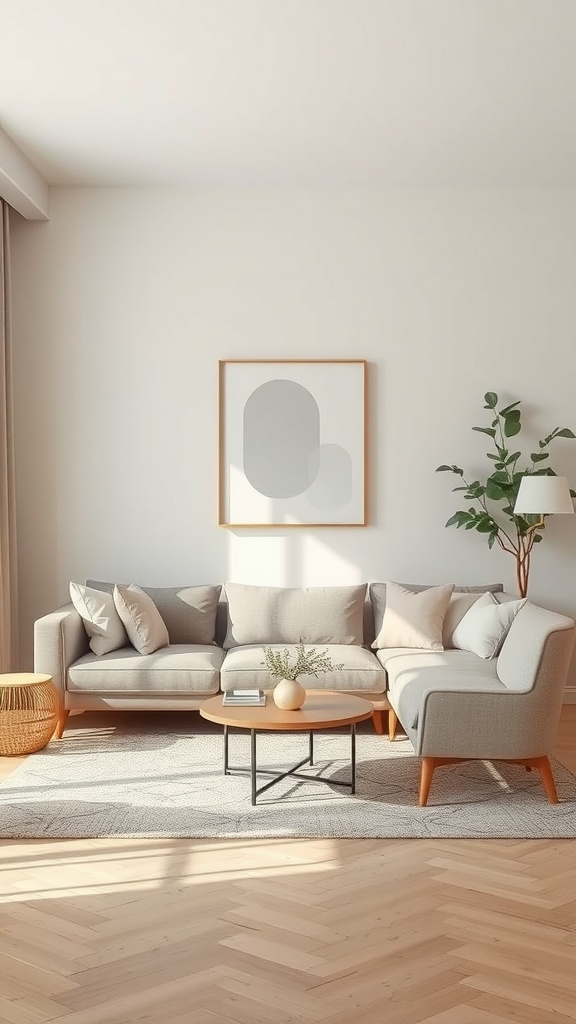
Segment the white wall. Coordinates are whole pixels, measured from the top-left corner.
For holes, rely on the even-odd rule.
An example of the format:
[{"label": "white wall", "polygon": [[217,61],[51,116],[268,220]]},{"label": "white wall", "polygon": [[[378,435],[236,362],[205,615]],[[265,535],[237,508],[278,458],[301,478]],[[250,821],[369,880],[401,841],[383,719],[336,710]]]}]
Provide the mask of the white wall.
[{"label": "white wall", "polygon": [[[161,585],[225,580],[292,585],[384,580],[479,583],[500,580],[514,590],[514,561],[475,534],[444,530],[445,519],[458,507],[449,476],[433,472],[441,462],[458,462],[475,475],[485,473],[485,438],[470,428],[485,423],[482,395],[496,390],[504,401],[523,400],[526,448],[555,426],[576,426],[576,192],[569,190],[414,191],[343,190],[337,191],[85,189],[61,188],[52,191],[49,223],[13,221],[13,270],[18,497],[23,667],[29,667],[33,618],[67,600],[68,580],[91,577]],[[370,362],[370,526],[362,528],[228,530],[216,526],[217,426],[217,359],[248,358],[364,358]],[[576,615],[576,519],[555,517],[534,556],[530,597],[561,611]],[[558,441],[553,466],[576,486],[576,442]]]}]

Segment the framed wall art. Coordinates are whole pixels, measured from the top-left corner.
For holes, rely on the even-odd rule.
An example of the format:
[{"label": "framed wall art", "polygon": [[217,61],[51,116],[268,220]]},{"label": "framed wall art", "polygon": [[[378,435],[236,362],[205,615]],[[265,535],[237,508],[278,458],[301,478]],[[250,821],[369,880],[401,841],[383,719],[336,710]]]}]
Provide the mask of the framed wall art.
[{"label": "framed wall art", "polygon": [[218,523],[228,527],[257,526],[293,527],[306,526],[365,525],[366,494],[365,469],[366,426],[366,360],[224,360],[219,362],[219,470]]}]

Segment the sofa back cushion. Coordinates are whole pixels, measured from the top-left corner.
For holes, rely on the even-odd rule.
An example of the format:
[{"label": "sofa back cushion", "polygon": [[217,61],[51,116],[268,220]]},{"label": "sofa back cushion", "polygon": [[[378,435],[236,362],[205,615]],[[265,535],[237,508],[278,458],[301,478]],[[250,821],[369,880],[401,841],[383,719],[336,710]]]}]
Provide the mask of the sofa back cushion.
[{"label": "sofa back cushion", "polygon": [[294,644],[301,641],[306,644],[363,644],[363,620],[366,585],[335,587],[289,588],[256,586],[227,582],[225,586],[228,609],[228,621],[224,647],[229,649],[240,645],[278,643]]},{"label": "sofa back cushion", "polygon": [[[217,585],[202,585],[183,587],[141,587],[143,591],[151,597],[167,627],[171,644],[192,644],[207,645],[215,643],[216,615],[221,587]],[[89,586],[112,593],[114,589],[114,583],[106,583],[95,581],[88,581]]]},{"label": "sofa back cushion", "polygon": [[[452,639],[453,632],[458,624],[480,595],[486,592],[497,593],[503,592],[503,583],[494,583],[477,586],[467,586],[459,584],[455,584],[444,619],[442,635],[442,642],[444,649],[452,649],[454,645]],[[374,636],[378,637],[382,628],[386,601],[386,583],[374,582],[369,585],[369,591],[374,617]],[[420,585],[401,583],[402,588],[417,593],[429,589],[429,585]]]}]

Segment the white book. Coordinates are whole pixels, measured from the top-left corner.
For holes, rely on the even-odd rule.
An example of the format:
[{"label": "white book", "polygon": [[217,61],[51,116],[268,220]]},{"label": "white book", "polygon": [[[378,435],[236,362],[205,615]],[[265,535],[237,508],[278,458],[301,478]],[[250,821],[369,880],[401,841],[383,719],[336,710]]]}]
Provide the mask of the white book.
[{"label": "white book", "polygon": [[224,692],[223,701],[223,705],[234,705],[257,706],[265,705],[266,699],[264,692],[261,690],[233,690]]}]

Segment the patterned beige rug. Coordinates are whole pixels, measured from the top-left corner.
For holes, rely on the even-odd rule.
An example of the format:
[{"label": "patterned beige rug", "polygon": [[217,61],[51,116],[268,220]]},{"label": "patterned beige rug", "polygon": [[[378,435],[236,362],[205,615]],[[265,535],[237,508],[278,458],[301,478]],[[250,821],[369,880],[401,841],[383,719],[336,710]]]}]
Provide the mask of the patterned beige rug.
[{"label": "patterned beige rug", "polygon": [[[369,724],[359,730],[357,741],[357,794],[335,785],[287,779],[260,796],[255,807],[250,804],[250,776],[243,774],[224,776],[222,765],[222,736],[220,728],[191,713],[130,716],[85,715],[73,718],[63,740],[28,758],[0,786],[0,838],[187,837],[277,837],[576,838],[576,778],[556,760],[552,763],[561,803],[549,805],[536,773],[516,767],[479,762],[437,769],[427,809],[416,806],[420,765],[408,740],[390,741],[375,735]],[[319,773],[335,781],[349,779],[349,733],[317,733],[314,746],[318,765],[307,772],[312,778]],[[281,770],[307,755],[306,735],[258,734],[258,765]],[[236,732],[230,738],[230,759],[233,766],[249,764],[249,734]]]}]

